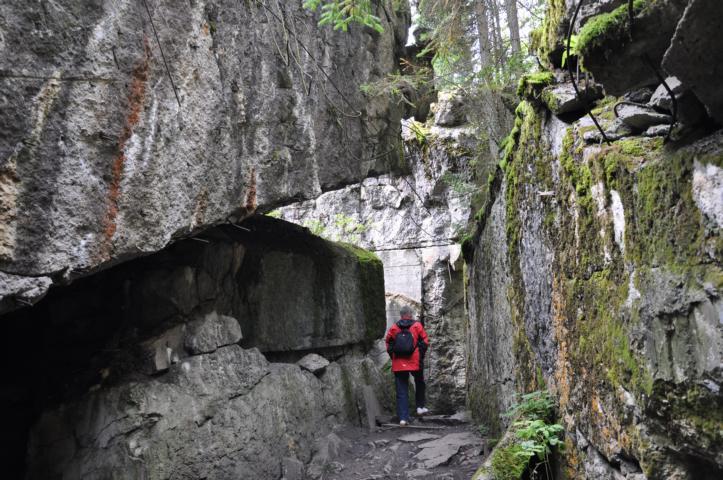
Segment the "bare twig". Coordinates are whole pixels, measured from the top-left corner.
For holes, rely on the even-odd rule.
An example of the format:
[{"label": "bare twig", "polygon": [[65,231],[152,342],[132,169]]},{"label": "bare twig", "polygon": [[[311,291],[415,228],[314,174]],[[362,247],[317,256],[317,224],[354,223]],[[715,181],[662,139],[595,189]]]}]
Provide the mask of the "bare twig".
[{"label": "bare twig", "polygon": [[179,96],[174,82],[170,72],[158,34],[149,8],[146,0],[143,0],[144,5],[149,18],[154,35],[159,49],[161,54],[162,59],[176,99],[180,109],[181,108],[181,104]]}]

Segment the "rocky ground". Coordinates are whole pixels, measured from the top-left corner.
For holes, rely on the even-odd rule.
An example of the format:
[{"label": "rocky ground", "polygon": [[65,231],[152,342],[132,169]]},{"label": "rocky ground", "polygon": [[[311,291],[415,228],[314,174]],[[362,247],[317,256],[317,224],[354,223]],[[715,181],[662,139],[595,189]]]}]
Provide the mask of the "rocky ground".
[{"label": "rocky ground", "polygon": [[[432,417],[418,419],[406,427],[399,427],[393,424],[385,424],[373,430],[357,427],[345,427],[325,437],[324,460],[317,456],[312,463],[318,467],[307,470],[309,477],[326,480],[380,480],[403,479],[468,480],[483,461],[487,450],[487,441],[474,426],[450,417]],[[283,473],[286,480],[301,479],[288,470]]]}]

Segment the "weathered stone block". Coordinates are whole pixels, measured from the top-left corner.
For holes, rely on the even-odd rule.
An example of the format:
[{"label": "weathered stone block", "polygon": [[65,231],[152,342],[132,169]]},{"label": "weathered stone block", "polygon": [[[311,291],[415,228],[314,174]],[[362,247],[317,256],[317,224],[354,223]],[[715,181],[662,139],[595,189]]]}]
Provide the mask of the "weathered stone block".
[{"label": "weathered stone block", "polygon": [[301,358],[297,363],[301,368],[310,372],[316,374],[323,372],[330,363],[327,359],[317,354],[311,353]]},{"label": "weathered stone block", "polygon": [[637,130],[644,130],[653,125],[665,124],[669,124],[672,122],[672,118],[668,115],[662,114],[655,111],[651,108],[647,108],[631,105],[623,105],[617,109],[620,120],[628,126]]},{"label": "weathered stone block", "polygon": [[723,75],[720,67],[723,63],[723,44],[720,40],[720,27],[721,5],[717,0],[691,0],[686,8],[663,60],[663,66],[666,71],[675,76],[692,89],[696,96],[705,106],[710,116],[716,120],[719,124],[723,124],[723,93],[720,87],[720,80]]},{"label": "weathered stone block", "polygon": [[238,343],[242,338],[242,333],[241,328],[238,322],[235,318],[224,315],[220,315],[214,311],[195,321],[188,324],[186,336],[184,342],[185,348],[192,354],[210,353],[221,347]]},{"label": "weathered stone block", "polygon": [[[317,25],[318,19],[298,2],[279,2],[273,8],[229,0],[193,2],[180,9],[174,0],[143,2],[120,0],[113,3],[70,1],[44,7],[21,0],[3,1],[3,34],[0,40],[3,106],[0,117],[3,130],[0,145],[3,172],[0,176],[0,270],[21,276],[36,277],[64,271],[71,280],[97,268],[159,250],[175,238],[233,217],[241,220],[255,210],[300,198],[310,198],[341,184],[359,181],[370,172],[383,172],[397,163],[399,122],[404,107],[385,97],[367,97],[358,88],[398,69],[398,53],[404,48],[410,17],[407,2],[396,2],[393,9],[374,4],[385,31],[371,35],[363,28],[352,28],[344,34]],[[278,54],[279,40],[291,34],[296,45],[290,57]],[[354,118],[338,118],[336,112],[340,101]],[[310,84],[334,94],[310,94]],[[333,73],[319,63],[333,58]],[[24,289],[21,281],[12,291]]]}]

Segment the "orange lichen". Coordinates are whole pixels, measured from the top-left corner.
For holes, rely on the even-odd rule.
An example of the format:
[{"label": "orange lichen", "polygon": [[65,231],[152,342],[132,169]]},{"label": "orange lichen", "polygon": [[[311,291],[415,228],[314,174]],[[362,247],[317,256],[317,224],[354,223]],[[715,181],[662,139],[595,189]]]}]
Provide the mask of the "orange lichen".
[{"label": "orange lichen", "polygon": [[556,369],[554,373],[555,384],[560,402],[560,409],[564,410],[569,402],[570,396],[570,386],[572,375],[569,354],[569,345],[567,340],[569,337],[568,330],[566,326],[566,312],[565,298],[560,279],[556,276],[553,280],[552,305],[552,314],[553,326],[556,340],[559,345]]},{"label": "orange lichen", "polygon": [[125,151],[127,143],[131,137],[135,126],[139,123],[145,98],[149,67],[150,49],[148,38],[144,36],[144,56],[136,65],[131,74],[131,84],[128,99],[128,112],[118,140],[117,152],[111,167],[111,181],[108,189],[106,214],[104,219],[103,238],[100,249],[100,256],[104,259],[109,257],[113,237],[117,229],[116,221],[121,190],[121,182],[125,166]]},{"label": "orange lichen", "polygon": [[196,200],[196,204],[195,208],[191,227],[193,228],[198,225],[202,225],[205,220],[205,215],[208,205],[208,191],[204,186],[199,193]]},{"label": "orange lichen", "polygon": [[247,191],[246,198],[245,208],[248,214],[252,214],[256,210],[257,206],[257,189],[256,172],[254,167],[252,167],[249,176],[249,186]]}]

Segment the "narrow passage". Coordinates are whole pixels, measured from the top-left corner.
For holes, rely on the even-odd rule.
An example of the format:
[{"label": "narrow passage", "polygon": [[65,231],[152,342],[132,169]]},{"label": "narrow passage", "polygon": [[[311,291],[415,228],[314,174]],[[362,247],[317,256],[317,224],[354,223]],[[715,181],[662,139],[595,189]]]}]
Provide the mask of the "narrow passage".
[{"label": "narrow passage", "polygon": [[488,448],[488,442],[474,426],[456,416],[430,416],[416,419],[410,426],[404,427],[384,423],[384,419],[379,419],[380,425],[371,431],[367,428],[355,427],[345,427],[327,436],[326,440],[328,456],[323,467],[318,470],[318,478],[326,480],[389,480],[394,479],[425,480],[468,480],[484,461]]}]

